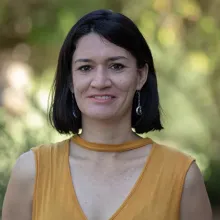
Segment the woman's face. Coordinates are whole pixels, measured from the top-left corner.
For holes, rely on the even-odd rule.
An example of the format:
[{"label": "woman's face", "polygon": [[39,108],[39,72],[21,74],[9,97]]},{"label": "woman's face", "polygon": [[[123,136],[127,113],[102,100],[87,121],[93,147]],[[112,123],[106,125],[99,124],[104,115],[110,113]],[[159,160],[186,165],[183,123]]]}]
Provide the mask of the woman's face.
[{"label": "woman's face", "polygon": [[136,60],[128,51],[102,38],[98,35],[94,33],[91,33],[80,38],[73,56],[72,63],[72,80],[73,90],[77,104],[82,114],[82,117],[87,117],[95,119],[100,119],[109,120],[118,119],[122,117],[131,117],[131,113],[133,98],[136,90],[140,90],[147,79],[147,68],[137,69]]}]

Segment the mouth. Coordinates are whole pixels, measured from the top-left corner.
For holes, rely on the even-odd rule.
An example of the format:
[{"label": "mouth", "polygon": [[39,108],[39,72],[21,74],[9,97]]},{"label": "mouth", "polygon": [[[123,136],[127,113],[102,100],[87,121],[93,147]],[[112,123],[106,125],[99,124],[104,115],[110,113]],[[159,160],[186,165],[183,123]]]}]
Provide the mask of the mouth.
[{"label": "mouth", "polygon": [[102,100],[112,99],[116,97],[109,95],[93,95],[95,96],[90,96],[90,98],[101,99],[101,100],[104,99]]},{"label": "mouth", "polygon": [[116,97],[112,95],[91,95],[93,96],[89,96],[89,98],[95,100],[93,101],[104,102],[109,101],[115,99]]}]

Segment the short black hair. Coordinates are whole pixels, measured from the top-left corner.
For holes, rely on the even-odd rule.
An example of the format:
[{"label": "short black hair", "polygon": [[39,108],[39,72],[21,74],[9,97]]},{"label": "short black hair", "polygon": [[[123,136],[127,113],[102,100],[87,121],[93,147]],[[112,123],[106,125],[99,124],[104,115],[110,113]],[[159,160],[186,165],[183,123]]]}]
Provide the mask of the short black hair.
[{"label": "short black hair", "polygon": [[[129,18],[122,14],[114,12],[110,10],[96,10],[85,15],[73,26],[67,35],[59,54],[57,69],[52,89],[52,97],[49,112],[49,120],[53,127],[61,134],[78,134],[80,129],[82,128],[81,117],[81,113],[73,96],[70,90],[69,82],[72,75],[72,57],[76,48],[76,44],[81,37],[90,33],[96,33],[110,42],[129,51],[136,59],[138,69],[141,68],[148,64],[148,77],[146,82],[140,92],[142,111],[143,112],[141,116],[136,115],[137,100],[137,96],[134,95],[131,119],[131,124],[137,133],[145,133],[150,131],[163,129],[160,118],[160,108],[157,81],[152,55],[148,45],[138,28]],[[73,107],[77,117],[77,118],[73,116]]]}]

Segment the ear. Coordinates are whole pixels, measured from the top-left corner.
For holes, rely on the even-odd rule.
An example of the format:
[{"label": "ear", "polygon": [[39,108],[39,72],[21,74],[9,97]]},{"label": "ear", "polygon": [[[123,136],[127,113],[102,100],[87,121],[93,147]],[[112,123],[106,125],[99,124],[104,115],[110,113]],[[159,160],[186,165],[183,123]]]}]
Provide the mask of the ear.
[{"label": "ear", "polygon": [[73,93],[74,93],[73,83],[72,79],[72,75],[69,75],[68,78],[68,86],[72,94]]},{"label": "ear", "polygon": [[137,88],[135,89],[140,90],[141,90],[143,86],[147,80],[149,67],[148,68],[148,64],[145,64],[144,67],[138,69],[138,75]]}]

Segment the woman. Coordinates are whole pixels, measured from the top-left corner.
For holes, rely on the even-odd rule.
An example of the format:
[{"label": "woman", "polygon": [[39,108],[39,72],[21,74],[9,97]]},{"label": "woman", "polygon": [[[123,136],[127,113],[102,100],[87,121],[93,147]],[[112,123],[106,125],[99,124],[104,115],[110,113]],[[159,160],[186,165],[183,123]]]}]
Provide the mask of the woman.
[{"label": "woman", "polygon": [[142,35],[132,21],[123,15],[106,10],[99,10],[90,13],[81,18],[72,28],[66,38],[60,52],[54,86],[54,94],[50,114],[51,122],[58,132],[68,134],[76,134],[72,138],[55,144],[43,145],[33,148],[28,152],[20,156],[13,170],[5,197],[3,212],[3,220],[58,220],[62,219],[69,220],[104,220],[109,219],[122,220],[141,220],[145,219],[158,220],[211,220],[211,209],[201,174],[196,164],[192,158],[184,154],[161,145],[157,144],[148,138],[141,138],[138,134],[162,129],[159,110],[159,101],[156,76],[152,56],[148,46]]}]

